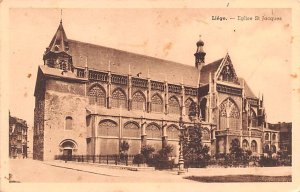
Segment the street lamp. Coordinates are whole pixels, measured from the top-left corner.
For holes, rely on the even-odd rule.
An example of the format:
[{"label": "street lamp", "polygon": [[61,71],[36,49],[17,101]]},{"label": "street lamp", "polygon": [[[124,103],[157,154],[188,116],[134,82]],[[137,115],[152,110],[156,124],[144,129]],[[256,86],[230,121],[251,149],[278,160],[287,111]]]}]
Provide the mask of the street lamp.
[{"label": "street lamp", "polygon": [[185,173],[184,169],[184,165],[183,150],[183,141],[185,128],[184,125],[182,118],[181,116],[179,119],[179,128],[180,132],[179,143],[180,146],[179,151],[179,160],[178,164],[179,166],[178,175],[181,175]]}]

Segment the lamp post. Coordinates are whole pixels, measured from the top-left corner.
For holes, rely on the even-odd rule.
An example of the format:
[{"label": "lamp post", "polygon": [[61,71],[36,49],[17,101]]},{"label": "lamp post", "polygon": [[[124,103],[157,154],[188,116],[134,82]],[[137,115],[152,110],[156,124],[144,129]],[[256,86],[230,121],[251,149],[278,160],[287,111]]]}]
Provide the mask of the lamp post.
[{"label": "lamp post", "polygon": [[179,119],[179,128],[180,132],[179,143],[180,146],[179,151],[179,163],[178,161],[179,166],[178,175],[181,175],[185,173],[184,169],[184,165],[183,150],[183,143],[184,131],[185,129],[184,124],[181,116]]}]

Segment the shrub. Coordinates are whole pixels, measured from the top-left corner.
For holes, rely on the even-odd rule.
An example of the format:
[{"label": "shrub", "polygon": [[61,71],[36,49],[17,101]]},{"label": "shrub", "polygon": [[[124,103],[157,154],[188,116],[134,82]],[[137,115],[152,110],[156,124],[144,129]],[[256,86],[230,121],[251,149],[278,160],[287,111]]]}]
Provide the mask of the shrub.
[{"label": "shrub", "polygon": [[145,157],[147,164],[148,162],[148,161],[152,156],[153,152],[155,151],[154,147],[153,147],[150,145],[147,145],[143,146],[141,150],[141,154]]},{"label": "shrub", "polygon": [[138,164],[138,166],[141,164],[145,163],[146,160],[143,154],[138,154],[134,156],[133,160],[133,164]]}]

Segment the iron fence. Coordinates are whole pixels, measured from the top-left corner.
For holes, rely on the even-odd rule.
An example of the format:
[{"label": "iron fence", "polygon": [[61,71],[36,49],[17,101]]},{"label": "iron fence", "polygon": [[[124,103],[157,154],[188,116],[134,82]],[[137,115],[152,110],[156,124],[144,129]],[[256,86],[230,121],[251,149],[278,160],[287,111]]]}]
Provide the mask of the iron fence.
[{"label": "iron fence", "polygon": [[86,162],[104,164],[125,165],[133,165],[133,161],[134,155],[56,155],[55,158],[55,160],[71,161],[78,162]]}]

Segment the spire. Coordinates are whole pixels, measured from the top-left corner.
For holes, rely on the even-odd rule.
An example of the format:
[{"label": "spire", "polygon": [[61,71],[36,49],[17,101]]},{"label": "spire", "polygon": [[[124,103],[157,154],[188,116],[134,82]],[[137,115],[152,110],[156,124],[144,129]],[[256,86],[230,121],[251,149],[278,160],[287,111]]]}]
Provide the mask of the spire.
[{"label": "spire", "polygon": [[74,71],[74,69],[72,61],[72,57],[69,52],[69,43],[65,32],[63,27],[62,20],[62,9],[61,12],[61,18],[60,23],[57,30],[52,39],[43,56],[44,64],[52,68],[56,68],[60,69],[64,71]]},{"label": "spire", "polygon": [[199,40],[196,44],[197,47],[196,52],[194,55],[195,57],[195,67],[198,67],[196,68],[201,69],[205,62],[205,56],[206,54],[203,49],[204,43],[201,39],[201,35],[199,35]]},{"label": "spire", "polygon": [[68,41],[67,37],[62,24],[62,20],[61,18],[59,26],[49,45],[47,49],[46,50],[46,55],[49,52],[59,53],[62,52],[68,53],[69,50]]}]

